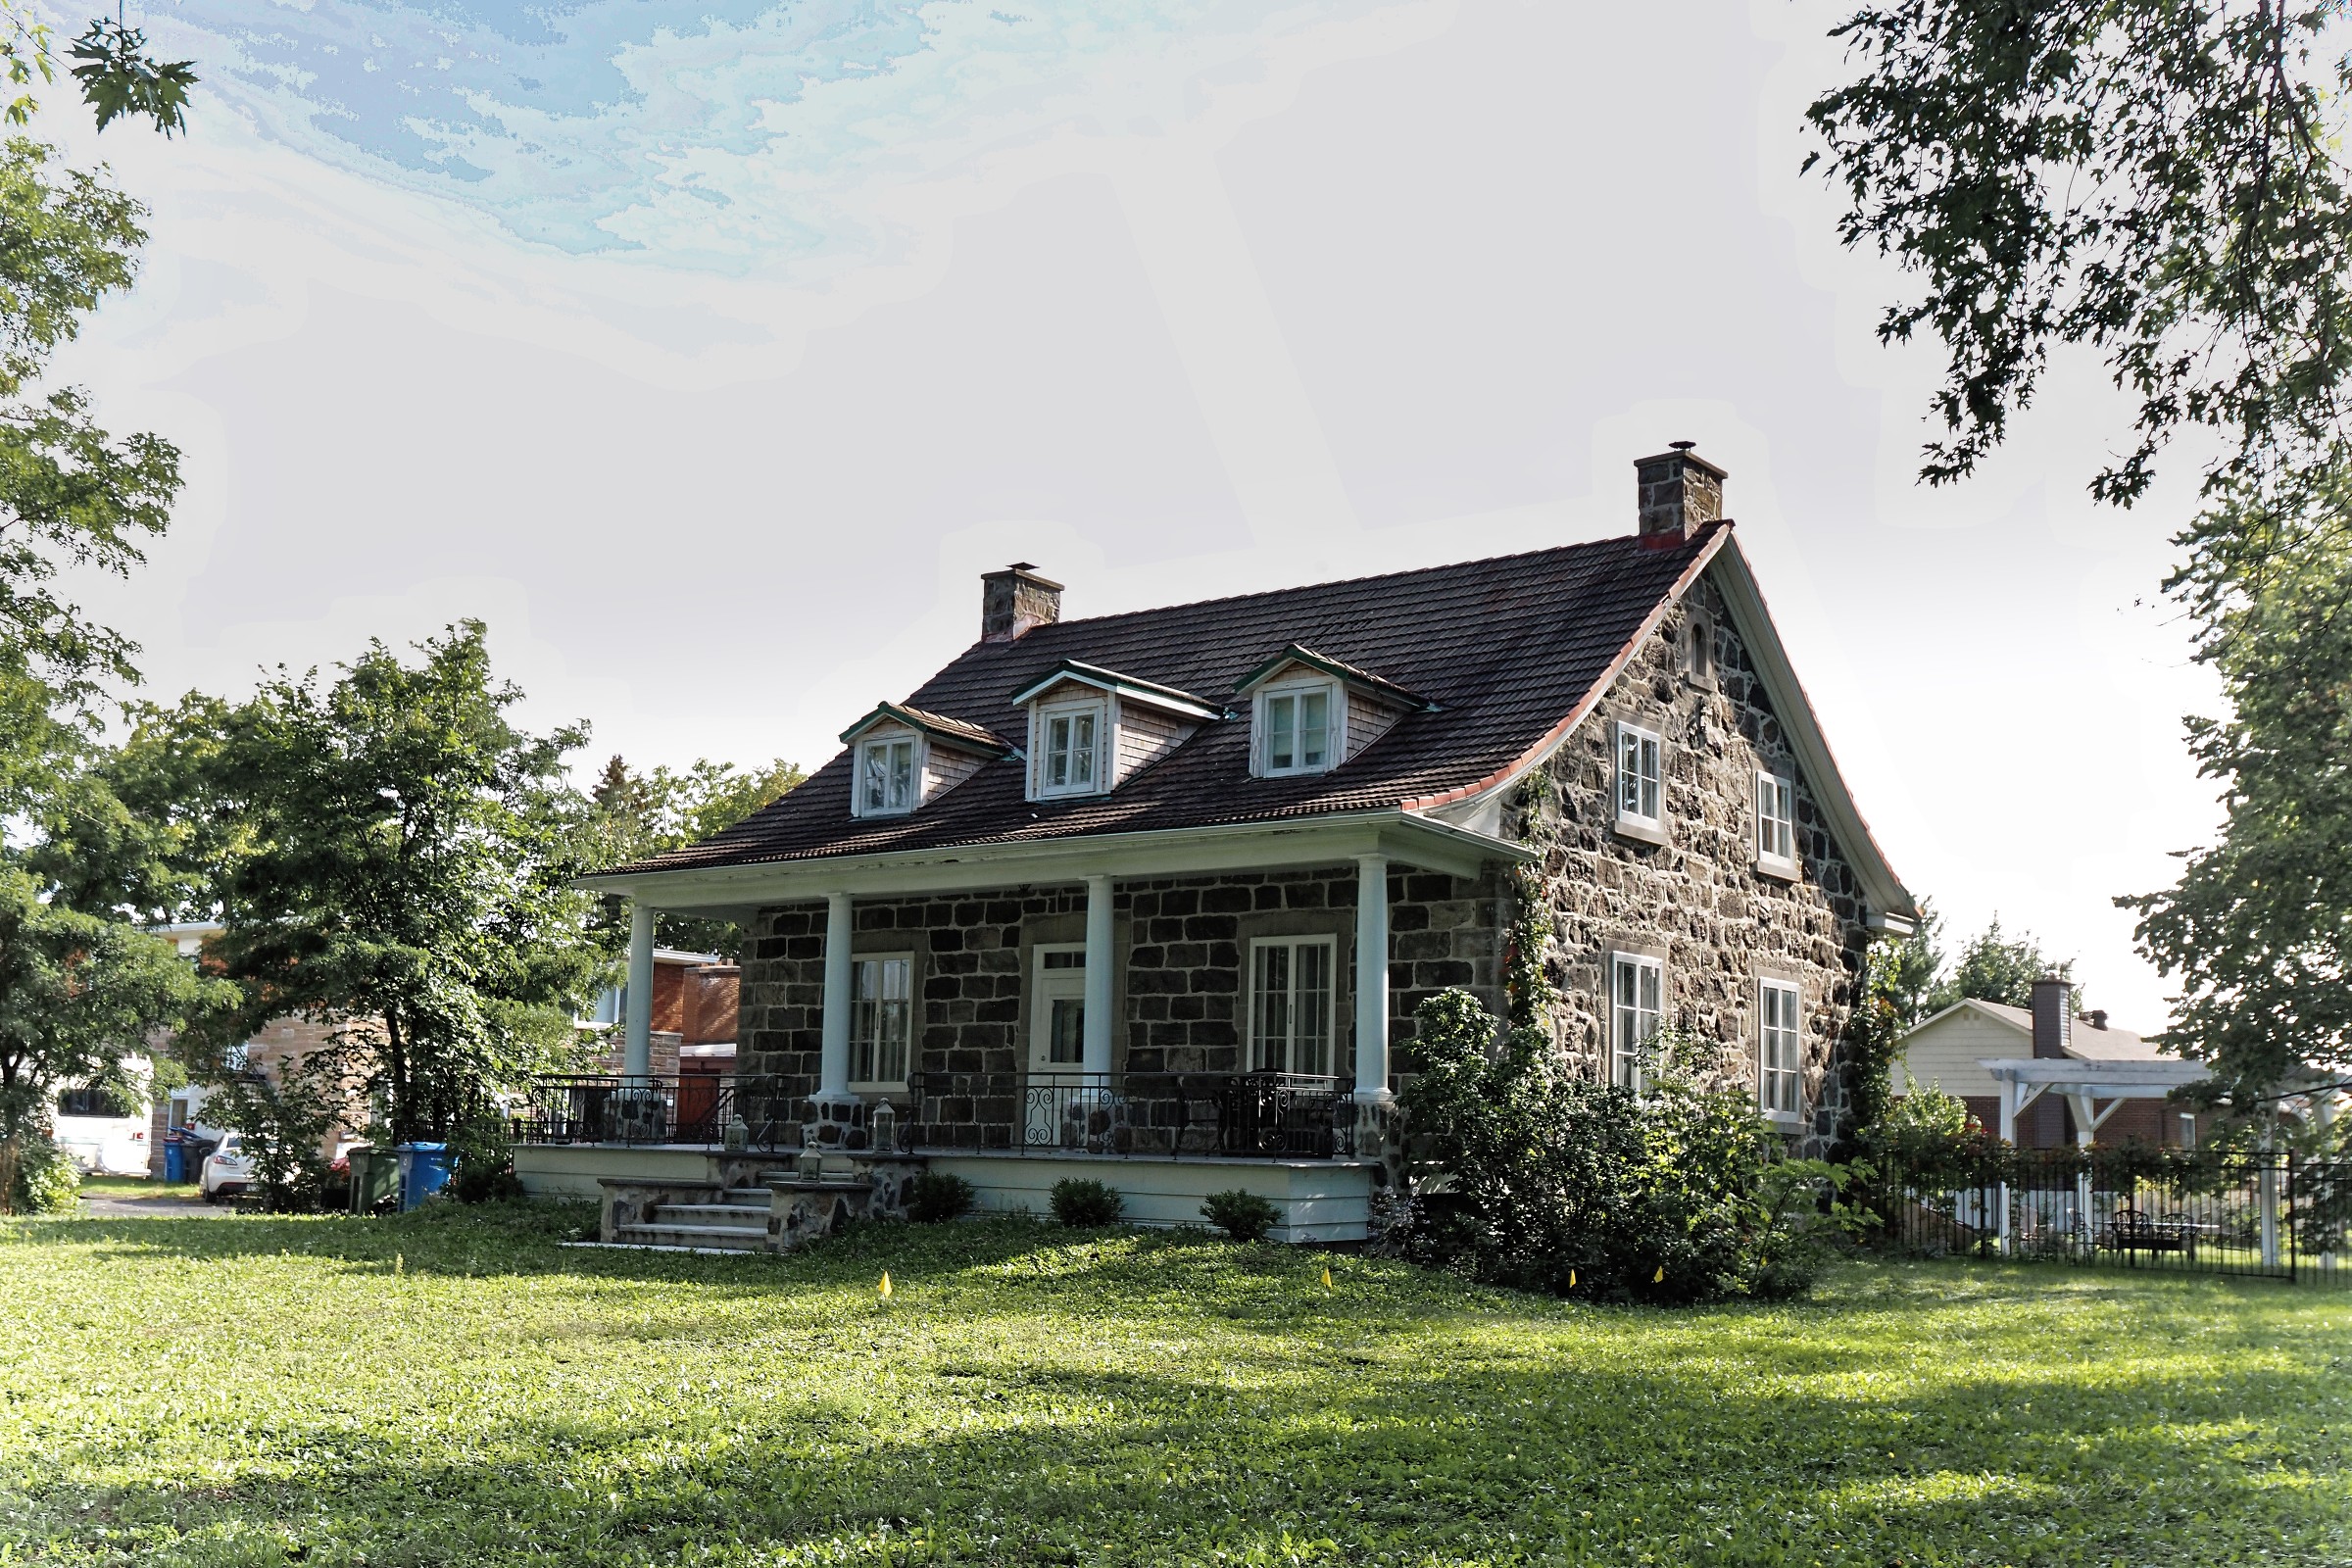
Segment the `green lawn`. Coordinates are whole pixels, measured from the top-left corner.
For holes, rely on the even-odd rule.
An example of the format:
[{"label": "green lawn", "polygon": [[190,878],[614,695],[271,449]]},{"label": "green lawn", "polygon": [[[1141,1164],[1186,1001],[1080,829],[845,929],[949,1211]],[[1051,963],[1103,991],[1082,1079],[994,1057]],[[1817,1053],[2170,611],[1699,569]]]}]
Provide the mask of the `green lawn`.
[{"label": "green lawn", "polygon": [[782,1260],[558,1250],[581,1210],[509,1209],[466,1218],[41,1220],[0,1226],[0,1563],[1298,1563],[2316,1564],[2352,1562],[2352,1296],[2271,1284],[1946,1264],[1844,1268],[1805,1304],[1682,1312],[1592,1308],[1478,1290],[1396,1264],[1132,1232],[1094,1237],[1021,1224],[876,1228]]},{"label": "green lawn", "polygon": [[192,1199],[202,1196],[198,1182],[168,1183],[144,1178],[103,1175],[84,1175],[79,1182],[83,1196],[122,1200]]}]

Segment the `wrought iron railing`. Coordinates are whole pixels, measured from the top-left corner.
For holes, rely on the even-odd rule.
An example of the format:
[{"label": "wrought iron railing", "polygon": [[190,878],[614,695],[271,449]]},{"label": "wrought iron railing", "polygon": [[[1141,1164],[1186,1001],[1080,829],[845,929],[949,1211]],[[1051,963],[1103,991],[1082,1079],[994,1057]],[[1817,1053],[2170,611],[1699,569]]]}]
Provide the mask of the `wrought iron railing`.
[{"label": "wrought iron railing", "polygon": [[932,1072],[914,1075],[898,1116],[896,1140],[901,1148],[968,1149],[1028,1153],[1073,1152],[1318,1159],[1350,1156],[1354,1150],[1353,1106],[1337,1078],[1273,1072],[1058,1072],[1025,1073]]},{"label": "wrought iron railing", "polygon": [[1889,1164],[1873,1199],[1891,1240],[1910,1251],[2352,1284],[2352,1162],[2305,1162],[2282,1152],[2196,1153],[2127,1148],[2091,1151],[1989,1149],[1977,1160],[1913,1171]]},{"label": "wrought iron railing", "polygon": [[512,1119],[511,1133],[516,1143],[539,1145],[587,1144],[726,1146],[731,1125],[742,1117],[746,1148],[773,1151],[780,1142],[798,1142],[800,1104],[790,1081],[763,1076],[683,1074],[635,1077],[624,1075],[563,1075],[532,1079],[525,1102]]}]

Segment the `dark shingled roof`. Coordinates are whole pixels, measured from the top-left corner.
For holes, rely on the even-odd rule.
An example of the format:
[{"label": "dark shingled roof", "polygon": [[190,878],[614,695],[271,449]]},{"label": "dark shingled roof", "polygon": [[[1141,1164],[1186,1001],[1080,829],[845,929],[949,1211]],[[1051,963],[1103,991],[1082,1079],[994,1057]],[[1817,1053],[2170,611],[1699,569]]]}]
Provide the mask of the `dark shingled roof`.
[{"label": "dark shingled roof", "polygon": [[1288,644],[1300,643],[1426,698],[1437,710],[1411,712],[1356,757],[1323,775],[1251,778],[1249,716],[1207,723],[1177,750],[1099,798],[1030,803],[1021,762],[998,760],[909,816],[857,819],[850,812],[852,758],[846,751],[787,795],[708,841],[646,860],[628,870],[681,869],[964,845],[1161,830],[1397,807],[1480,785],[1521,761],[1573,713],[1725,525],[1712,525],[1678,546],[1648,549],[1628,536],[1464,564],[1040,626],[1014,642],[974,644],[902,705],[1013,737],[1027,734],[1026,717],[1011,696],[1067,659],[1219,700]]}]

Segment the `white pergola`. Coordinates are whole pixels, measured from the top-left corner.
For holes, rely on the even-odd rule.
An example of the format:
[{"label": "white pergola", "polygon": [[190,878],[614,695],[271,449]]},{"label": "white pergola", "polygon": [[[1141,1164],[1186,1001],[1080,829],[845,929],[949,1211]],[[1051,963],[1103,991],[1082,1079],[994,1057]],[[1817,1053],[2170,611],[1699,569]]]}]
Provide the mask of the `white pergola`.
[{"label": "white pergola", "polygon": [[[2046,1094],[2064,1098],[2074,1112],[2077,1146],[2089,1149],[2098,1130],[2120,1105],[2132,1100],[2166,1100],[2175,1090],[2203,1082],[2211,1075],[2204,1063],[2182,1060],[2088,1060],[2070,1058],[1986,1058],[1980,1062],[2001,1085],[2000,1138],[2014,1146],[2019,1116]],[[2265,1169],[2259,1180],[2260,1249],[2264,1265],[2274,1267],[2278,1258],[2278,1198],[2275,1174]],[[2004,1254],[2012,1250],[2010,1194],[2004,1181],[1997,1196],[1999,1244]],[[2078,1179],[2077,1224],[2087,1225],[2091,1206],[2091,1178],[2086,1174]]]}]

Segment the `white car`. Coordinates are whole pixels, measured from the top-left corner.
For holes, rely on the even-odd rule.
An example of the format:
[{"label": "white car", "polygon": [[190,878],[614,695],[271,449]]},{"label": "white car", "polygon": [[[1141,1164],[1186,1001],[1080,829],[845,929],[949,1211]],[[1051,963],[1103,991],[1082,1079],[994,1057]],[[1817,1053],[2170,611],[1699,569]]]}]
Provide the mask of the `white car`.
[{"label": "white car", "polygon": [[249,1189],[254,1179],[253,1163],[241,1152],[241,1135],[232,1132],[224,1135],[220,1141],[203,1159],[200,1169],[200,1190],[206,1201],[218,1201],[242,1194]]}]

